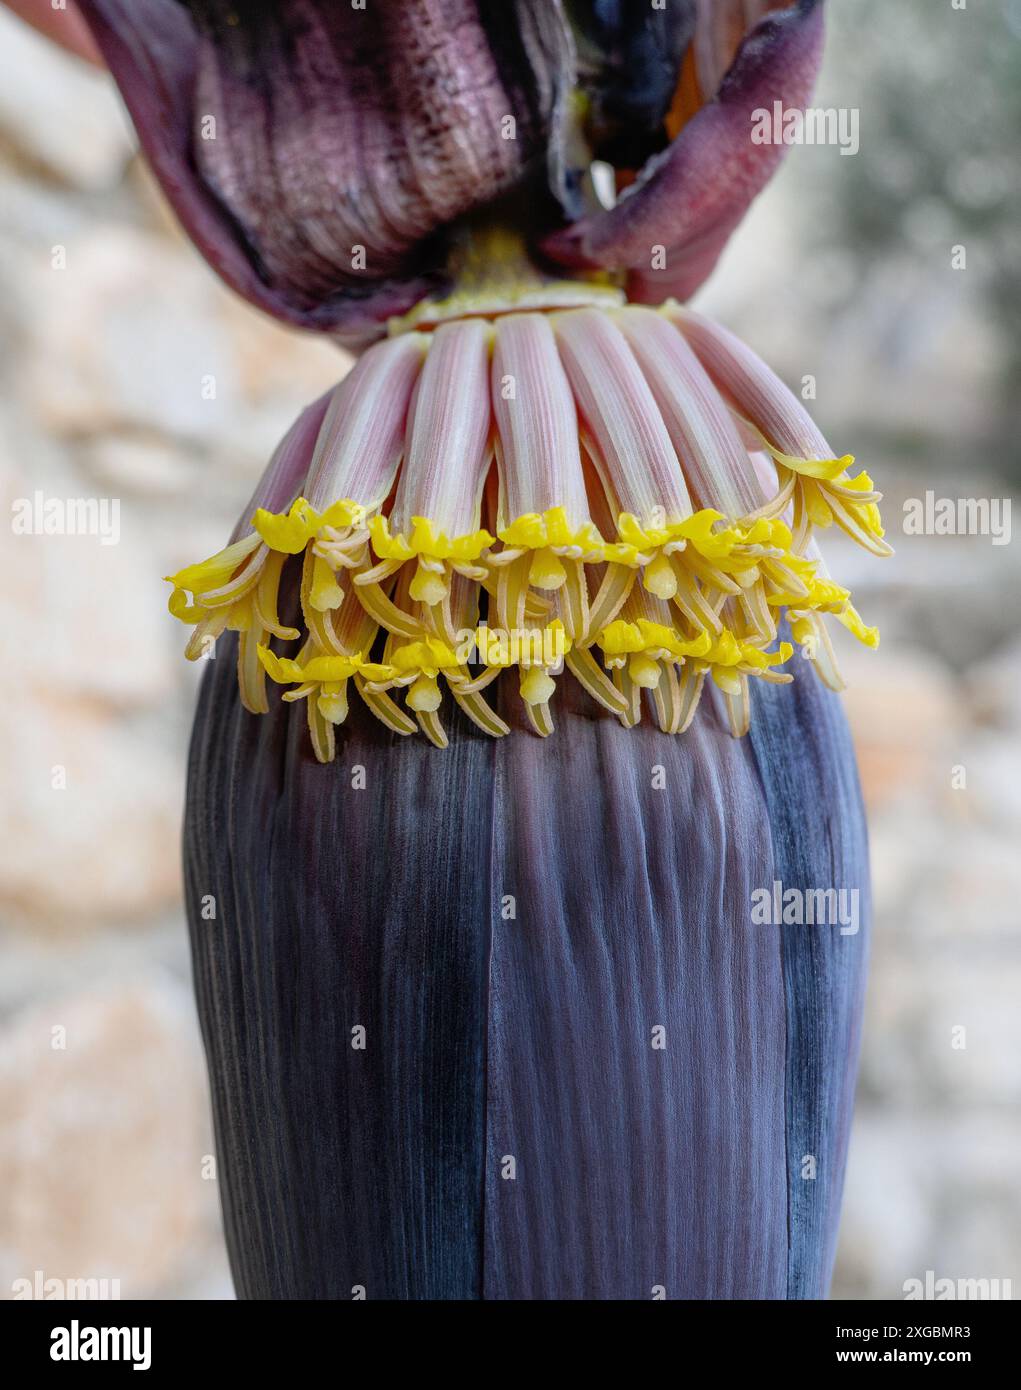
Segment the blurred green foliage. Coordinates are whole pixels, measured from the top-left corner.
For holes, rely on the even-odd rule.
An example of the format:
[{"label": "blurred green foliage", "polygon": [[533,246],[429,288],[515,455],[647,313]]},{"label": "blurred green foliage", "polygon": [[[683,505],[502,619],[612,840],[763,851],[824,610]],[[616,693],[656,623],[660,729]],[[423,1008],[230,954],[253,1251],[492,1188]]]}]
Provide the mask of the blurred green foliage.
[{"label": "blurred green foliage", "polygon": [[966,247],[968,275],[1003,343],[999,407],[1013,413],[1021,379],[1021,0],[968,0],[963,10],[946,0],[830,0],[829,41],[838,99],[861,109],[861,154],[840,162],[839,175],[828,182],[814,233],[820,244],[839,245],[855,269],[845,292],[850,299],[874,265],[930,257],[942,267],[949,266],[951,246]]}]

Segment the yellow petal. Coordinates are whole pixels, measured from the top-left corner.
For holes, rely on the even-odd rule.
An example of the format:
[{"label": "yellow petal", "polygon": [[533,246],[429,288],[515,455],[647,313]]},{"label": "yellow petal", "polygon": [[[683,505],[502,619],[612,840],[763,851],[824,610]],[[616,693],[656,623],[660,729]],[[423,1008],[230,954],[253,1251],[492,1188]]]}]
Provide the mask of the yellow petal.
[{"label": "yellow petal", "polygon": [[524,671],[520,684],[520,694],[527,704],[534,705],[546,704],[555,692],[555,682],[542,667],[534,667]]},{"label": "yellow petal", "polygon": [[422,674],[415,680],[408,691],[407,702],[410,707],[418,713],[434,713],[439,709],[442,702],[442,697],[436,678]]}]

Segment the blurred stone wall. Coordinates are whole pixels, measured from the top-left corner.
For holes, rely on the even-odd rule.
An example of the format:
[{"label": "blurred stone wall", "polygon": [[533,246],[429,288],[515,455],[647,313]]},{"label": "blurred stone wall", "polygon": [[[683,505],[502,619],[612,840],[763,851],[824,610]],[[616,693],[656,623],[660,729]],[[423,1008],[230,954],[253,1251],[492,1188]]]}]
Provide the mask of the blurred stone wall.
[{"label": "blurred stone wall", "polygon": [[[163,575],[221,546],[273,445],[300,407],[342,374],[346,362],[332,348],[279,330],[231,298],[175,231],[138,161],[116,98],[105,80],[50,49],[0,12],[0,413],[0,486],[5,515],[16,498],[95,496],[120,499],[120,543],[103,547],[95,537],[4,536],[0,593],[9,678],[0,738],[6,789],[0,840],[0,1297],[20,1278],[119,1278],[122,1296],[231,1297],[219,1226],[204,1075],[191,996],[177,852],[188,727],[198,672],[180,658],[183,630],[166,615]],[[981,538],[901,536],[902,501],[929,487],[1002,495],[997,458],[973,446],[996,426],[999,337],[982,296],[981,270],[951,277],[945,237],[922,236],[906,270],[877,258],[853,295],[853,246],[814,244],[805,210],[825,201],[847,162],[833,148],[797,151],[733,243],[702,302],[772,359],[790,382],[816,377],[815,413],[839,450],[856,449],[880,481],[897,558],[882,566],[837,543],[830,560],[884,634],[878,655],[841,647],[870,816],[877,920],[861,1080],[834,1297],[898,1298],[908,1277],[1021,1277],[1017,1176],[1021,1154],[1021,949],[1018,944],[1021,715],[1017,547]],[[818,102],[856,100],[854,6],[843,7]],[[881,159],[882,149],[865,141],[858,160]]]},{"label": "blurred stone wall", "polygon": [[344,373],[347,361],[331,347],[284,332],[237,303],[179,236],[133,150],[133,140],[109,80],[47,46],[3,11],[0,24],[0,488],[5,518],[15,499],[96,497],[120,501],[118,544],[104,545],[95,536],[13,535],[8,520],[0,553],[0,605],[9,687],[0,733],[4,788],[0,849],[0,1294],[9,1298],[17,1279],[119,1279],[122,1297],[231,1297],[218,1213],[205,1078],[192,998],[179,876],[179,841],[187,735],[198,672],[180,657],[186,631],[167,615],[164,575],[221,547],[275,443],[301,407]]}]

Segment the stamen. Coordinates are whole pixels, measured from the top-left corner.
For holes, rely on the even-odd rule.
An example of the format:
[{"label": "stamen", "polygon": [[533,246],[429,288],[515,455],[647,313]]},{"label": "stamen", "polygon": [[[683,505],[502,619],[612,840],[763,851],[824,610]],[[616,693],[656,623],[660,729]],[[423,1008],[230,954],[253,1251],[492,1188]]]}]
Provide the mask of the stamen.
[{"label": "stamen", "polygon": [[478,320],[442,324],[434,333],[415,389],[407,432],[407,447],[391,517],[375,517],[370,524],[374,552],[387,567],[369,570],[355,581],[361,587],[377,582],[413,560],[416,567],[409,598],[430,607],[443,603],[454,571],[481,581],[487,571],[475,563],[495,538],[480,526],[481,500],[489,458],[490,408],[488,377],[490,326]]},{"label": "stamen", "polygon": [[716,385],[728,399],[737,417],[774,459],[782,492],[793,476],[795,504],[794,546],[802,553],[813,525],[827,527],[835,521],[851,538],[877,556],[884,557],[894,553],[886,541],[877,504],[879,497],[867,472],[851,478],[847,470],[855,463],[851,454],[837,459],[803,406],[771,369],[734,335],[693,312],[671,303],[662,310],[680,329]]},{"label": "stamen", "polygon": [[310,638],[296,660],[278,658],[268,647],[260,645],[257,649],[260,662],[273,681],[279,684],[295,684],[299,689],[283,693],[283,700],[290,701],[305,698],[308,702],[308,718],[316,756],[322,762],[332,761],[335,753],[334,726],[343,722],[348,712],[347,683],[355,675],[366,681],[384,680],[391,674],[387,667],[373,663],[363,654],[348,656],[322,653]]},{"label": "stamen", "polygon": [[[500,484],[499,537],[504,550],[490,556],[490,567],[505,567],[508,572],[498,576],[495,594],[498,620],[510,629],[521,628],[530,589],[560,594],[563,623],[572,642],[586,641],[589,625],[589,592],[583,564],[601,561],[604,541],[591,519],[578,438],[577,412],[549,319],[537,314],[518,314],[496,322],[491,391],[498,434],[497,457]],[[525,693],[521,692],[529,707],[547,703]],[[530,693],[546,687],[536,678],[529,682]]]},{"label": "stamen", "polygon": [[[451,318],[429,333],[401,333],[367,351],[337,389],[308,409],[279,447],[240,527],[222,552],[173,576],[169,611],[194,628],[186,653],[194,660],[226,629],[239,632],[238,674],[243,703],[254,713],[268,710],[265,678],[286,686],[285,701],[305,700],[315,754],[328,762],[350,707],[350,682],[376,719],[398,736],[420,731],[440,749],[448,745],[442,709],[447,692],[478,729],[495,738],[510,732],[483,692],[512,667],[531,728],[544,737],[553,732],[552,700],[564,669],[627,728],[640,722],[644,689],[664,733],[683,733],[695,716],[706,676],[718,687],[732,734],[749,728],[751,679],[787,684],[793,645],[777,636],[784,621],[826,685],[843,686],[824,619],[834,617],[870,648],[879,641],[822,562],[812,529],[836,524],[874,554],[888,554],[870,477],[849,475],[850,456],[836,460],[798,402],[738,340],[675,305],[606,307]],[[281,622],[277,598],[285,570],[301,556],[300,628]],[[303,641],[295,657],[273,653],[270,639]],[[380,628],[387,634],[380,660],[371,660]]]}]

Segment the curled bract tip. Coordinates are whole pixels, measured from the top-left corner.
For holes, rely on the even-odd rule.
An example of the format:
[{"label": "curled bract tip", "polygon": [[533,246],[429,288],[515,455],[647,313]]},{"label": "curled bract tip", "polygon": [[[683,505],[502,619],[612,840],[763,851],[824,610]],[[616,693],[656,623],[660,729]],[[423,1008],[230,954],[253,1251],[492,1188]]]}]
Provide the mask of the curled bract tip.
[{"label": "curled bract tip", "polygon": [[[755,109],[806,105],[822,51],[822,4],[811,0],[672,0],[664,6],[593,5],[585,0],[403,0],[395,6],[304,0],[78,0],[75,14],[49,26],[68,35],[78,13],[118,84],[152,169],[186,231],[220,276],[251,303],[291,324],[331,334],[358,349],[382,336],[390,320],[414,324],[422,303],[450,291],[465,227],[508,207],[535,258],[553,262],[573,275],[605,271],[623,282],[630,301],[689,296],[710,272],[731,232],[786,152],[786,145],[752,142]],[[614,207],[602,209],[595,194],[595,167],[610,171],[619,194]],[[511,308],[530,308],[527,290]]]}]

